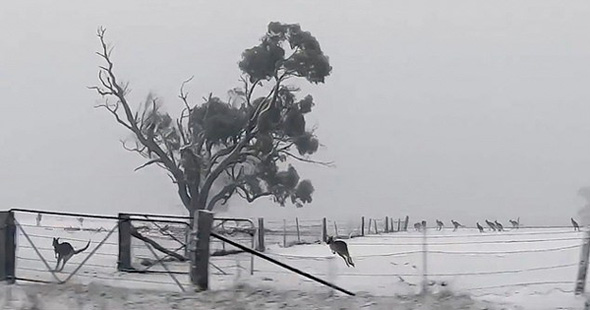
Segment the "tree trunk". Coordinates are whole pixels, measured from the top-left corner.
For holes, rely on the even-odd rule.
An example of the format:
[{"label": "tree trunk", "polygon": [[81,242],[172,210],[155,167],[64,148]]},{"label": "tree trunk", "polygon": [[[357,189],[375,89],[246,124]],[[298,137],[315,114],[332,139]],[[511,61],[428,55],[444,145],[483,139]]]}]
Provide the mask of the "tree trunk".
[{"label": "tree trunk", "polygon": [[199,211],[200,210],[205,210],[206,208],[206,204],[199,205],[199,199],[197,199],[193,198],[192,200],[191,198],[191,203],[189,206],[185,206],[189,214],[188,215],[190,219],[189,221],[190,229],[194,231],[195,225],[194,226],[195,217],[195,213]]}]

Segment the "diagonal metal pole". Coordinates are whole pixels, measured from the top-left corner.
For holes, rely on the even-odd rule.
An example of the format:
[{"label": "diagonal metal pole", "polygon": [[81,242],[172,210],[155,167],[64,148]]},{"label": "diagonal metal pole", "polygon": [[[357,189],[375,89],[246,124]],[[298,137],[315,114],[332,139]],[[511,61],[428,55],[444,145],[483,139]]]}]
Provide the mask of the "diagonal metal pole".
[{"label": "diagonal metal pole", "polygon": [[113,228],[99,244],[91,251],[88,255],[78,266],[61,284],[65,283],[71,279],[81,268],[89,259],[92,255],[93,256],[96,252],[106,241],[113,233],[118,227],[118,222]]},{"label": "diagonal metal pole", "polygon": [[333,288],[346,294],[351,296],[355,296],[355,293],[346,290],[326,281],[316,277],[310,274],[276,260],[264,254],[249,248],[219,234],[211,232],[211,236],[226,242],[231,245],[240,249],[244,251],[252,254],[288,270],[315,281],[327,286]]},{"label": "diagonal metal pole", "polygon": [[23,234],[36,253],[38,255],[49,271],[57,281],[57,283],[61,283],[62,282],[57,276],[54,271],[49,265],[45,258],[43,256],[39,251],[28,235],[17,220],[15,218],[15,221],[16,225]]},{"label": "diagonal metal pole", "polygon": [[[171,277],[180,288],[184,293],[185,291],[185,290],[181,283],[180,283],[176,277],[161,260],[160,263],[167,272],[168,272]],[[159,260],[159,256],[157,254],[147,242],[145,242],[145,243],[147,247],[154,256]]]},{"label": "diagonal metal pole", "polygon": [[[158,263],[162,262],[165,259],[171,256],[167,254],[165,256],[160,259],[156,260],[153,264],[149,266],[144,269],[140,270],[143,272],[147,271]],[[176,253],[177,252],[180,250],[181,250],[187,246],[184,245],[172,251]]]}]

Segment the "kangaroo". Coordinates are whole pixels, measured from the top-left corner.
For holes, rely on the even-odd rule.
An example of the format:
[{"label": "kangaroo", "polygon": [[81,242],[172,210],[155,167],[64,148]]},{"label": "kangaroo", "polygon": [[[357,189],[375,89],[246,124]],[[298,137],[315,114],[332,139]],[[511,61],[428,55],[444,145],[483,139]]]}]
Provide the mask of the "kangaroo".
[{"label": "kangaroo", "polygon": [[519,227],[519,217],[516,221],[512,220],[513,219],[509,220],[512,226],[512,228],[518,229]]},{"label": "kangaroo", "polygon": [[437,226],[437,230],[439,230],[439,231],[443,229],[444,227],[444,223],[441,221],[437,219],[436,222]]},{"label": "kangaroo", "polygon": [[416,222],[415,224],[414,222],[414,227],[416,231],[421,231],[421,224],[420,222]]},{"label": "kangaroo", "polygon": [[[87,250],[90,244],[90,240],[84,248],[75,251],[71,244],[67,242],[60,243],[58,238],[53,238],[53,244],[55,255],[57,262],[55,270],[58,271],[62,271],[65,265],[73,256]],[[63,262],[61,268],[59,268],[60,262]]]},{"label": "kangaroo", "polygon": [[483,233],[484,231],[484,229],[477,221],[476,225],[480,233]]},{"label": "kangaroo", "polygon": [[504,229],[503,230],[503,225],[496,220],[497,221],[494,221],[496,228],[497,226],[498,231],[503,231]]},{"label": "kangaroo", "polygon": [[424,220],[422,220],[421,223],[422,228],[425,229],[427,228],[427,222]]},{"label": "kangaroo", "polygon": [[485,221],[486,223],[490,228],[490,230],[496,231],[497,229],[495,224],[491,222],[486,219]]},{"label": "kangaroo", "polygon": [[580,228],[578,223],[572,218],[571,217],[571,222],[573,226],[575,232],[576,231],[580,231]]},{"label": "kangaroo", "polygon": [[334,240],[332,236],[329,236],[326,242],[329,246],[332,251],[333,254],[337,254],[344,259],[345,262],[348,268],[349,266],[355,267],[354,263],[352,259],[349,254],[347,245],[344,241],[340,240]]},{"label": "kangaroo", "polygon": [[465,227],[456,221],[452,220],[451,219],[451,223],[452,223],[454,227],[453,231],[455,231],[460,227]]}]

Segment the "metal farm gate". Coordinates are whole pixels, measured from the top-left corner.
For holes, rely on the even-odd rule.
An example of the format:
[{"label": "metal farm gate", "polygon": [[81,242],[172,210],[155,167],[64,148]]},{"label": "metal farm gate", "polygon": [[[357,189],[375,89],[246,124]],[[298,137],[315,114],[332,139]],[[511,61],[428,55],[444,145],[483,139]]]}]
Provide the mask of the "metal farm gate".
[{"label": "metal farm gate", "polygon": [[[114,216],[18,209],[0,211],[0,280],[14,283],[18,281],[57,284],[63,284],[75,279],[77,283],[86,284],[95,281],[108,285],[161,290],[165,289],[186,291],[190,286],[199,289],[208,289],[209,272],[223,282],[231,281],[244,270],[254,274],[255,257],[272,264],[347,293],[353,294],[329,283],[269,257],[256,250],[260,227],[256,227],[249,218],[214,218],[210,212],[199,210],[196,232],[190,228],[190,217],[146,214],[121,214]],[[59,253],[67,258],[65,264],[57,265]]]}]

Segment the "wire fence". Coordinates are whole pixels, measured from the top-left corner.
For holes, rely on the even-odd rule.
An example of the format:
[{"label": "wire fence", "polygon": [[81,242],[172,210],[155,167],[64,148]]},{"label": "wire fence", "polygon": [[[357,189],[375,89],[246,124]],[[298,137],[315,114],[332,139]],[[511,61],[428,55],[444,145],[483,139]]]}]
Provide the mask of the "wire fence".
[{"label": "wire fence", "polygon": [[[522,294],[521,288],[528,288],[525,294],[538,295],[553,293],[573,293],[580,261],[580,251],[585,238],[584,233],[563,227],[506,229],[502,232],[483,232],[463,227],[461,231],[455,232],[448,228],[440,231],[429,229],[425,239],[424,232],[410,231],[402,234],[396,233],[367,235],[347,241],[350,252],[356,264],[356,268],[346,268],[343,261],[331,252],[326,244],[311,245],[298,251],[277,247],[272,248],[266,254],[307,270],[314,270],[314,275],[334,278],[337,283],[348,288],[374,292],[383,295],[409,287],[419,292],[423,287],[447,287],[476,296]],[[256,272],[278,277],[288,277],[288,272],[267,265],[257,267]],[[341,268],[334,274],[332,264],[338,264]],[[375,289],[375,278],[379,279],[379,289]],[[426,267],[423,263],[424,255],[428,258]],[[422,249],[426,240],[426,250]]]},{"label": "wire fence", "polygon": [[[563,293],[571,294],[574,290],[585,233],[562,227],[506,229],[503,233],[486,230],[483,234],[474,229],[464,227],[456,231],[446,228],[439,231],[429,228],[425,236],[421,231],[396,231],[398,218],[385,229],[385,219],[373,220],[369,231],[368,218],[363,228],[359,222],[326,220],[325,226],[321,219],[265,220],[266,255],[321,277],[331,279],[339,285],[352,290],[372,292],[377,295],[389,295],[408,289],[419,290],[423,287],[447,287],[479,297],[491,295],[512,296],[520,289],[527,288],[527,295]],[[16,213],[17,221],[24,231],[17,234],[17,277],[28,281],[53,282],[53,272],[44,265],[39,255],[53,265],[56,261],[52,238],[60,238],[60,242],[68,242],[76,249],[80,249],[90,240],[92,246],[80,255],[75,255],[65,266],[64,272],[66,276],[87,258],[88,254],[100,240],[101,245],[74,276],[83,282],[98,279],[110,284],[117,282],[134,284],[142,283],[153,288],[160,285],[172,288],[189,284],[187,262],[170,261],[165,264],[147,268],[154,273],[149,276],[142,274],[125,274],[117,271],[119,243],[117,234],[107,236],[111,228],[117,224],[117,217],[66,217],[45,213],[40,220],[28,213]],[[211,275],[221,283],[231,281],[237,276],[245,277],[249,274],[265,281],[292,283],[294,278],[292,273],[256,258],[252,265],[251,256],[219,241],[212,241],[211,246]],[[188,225],[177,223],[174,219],[164,218],[162,222],[138,220],[135,226],[145,235],[174,251],[184,253],[188,232]],[[222,225],[215,226],[215,230],[249,247],[256,247],[256,226],[226,220]],[[331,252],[327,245],[322,242],[324,231],[347,242],[357,268],[346,268],[343,261]],[[137,264],[146,263],[141,259],[156,263],[167,257],[152,255],[153,248],[140,240],[133,240],[132,247]],[[426,255],[427,265],[422,263]]]}]

